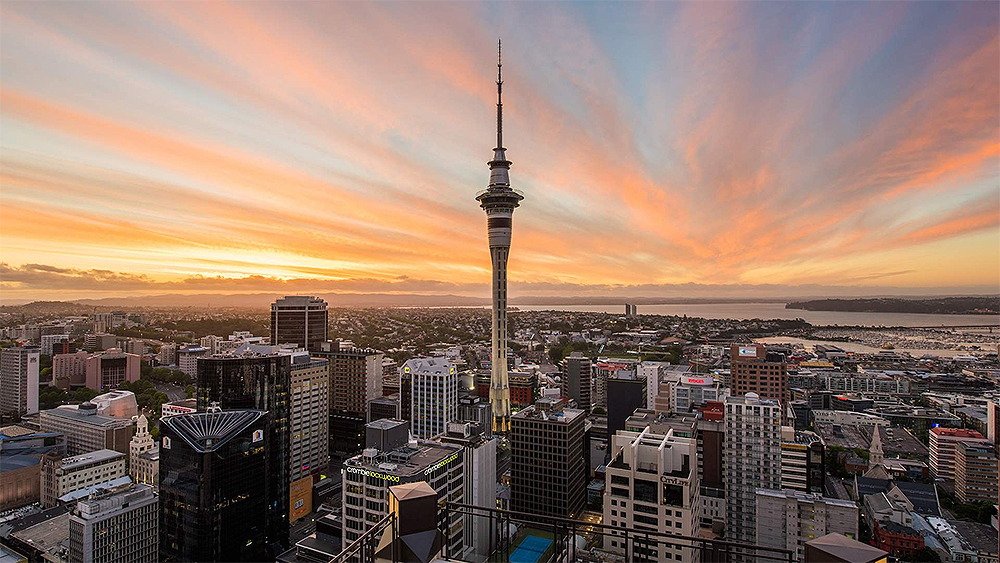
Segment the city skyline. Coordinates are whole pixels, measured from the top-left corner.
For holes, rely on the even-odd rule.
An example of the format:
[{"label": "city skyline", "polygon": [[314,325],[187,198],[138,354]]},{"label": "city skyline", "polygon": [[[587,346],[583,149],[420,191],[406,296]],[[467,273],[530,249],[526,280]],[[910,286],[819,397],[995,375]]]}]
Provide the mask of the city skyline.
[{"label": "city skyline", "polygon": [[518,214],[517,250],[510,264],[511,295],[589,295],[622,292],[633,295],[819,295],[832,285],[846,294],[995,293],[1000,282],[1000,8],[992,3],[830,4],[668,4],[628,5],[513,4],[497,11],[489,4],[202,4],[91,4],[4,2],[0,104],[0,218],[4,301],[174,293],[351,292],[487,295],[491,260],[484,248],[482,212],[470,197],[487,186],[481,170],[494,127],[493,53],[498,34],[504,38],[508,110],[504,123],[520,188],[532,203]]}]

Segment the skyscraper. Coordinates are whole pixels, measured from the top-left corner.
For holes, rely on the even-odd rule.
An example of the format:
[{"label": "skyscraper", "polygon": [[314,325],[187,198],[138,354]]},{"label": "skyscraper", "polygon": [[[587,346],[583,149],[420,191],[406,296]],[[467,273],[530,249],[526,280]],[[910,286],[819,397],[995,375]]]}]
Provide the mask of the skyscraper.
[{"label": "skyscraper", "polygon": [[355,454],[364,448],[368,401],[383,396],[382,362],[384,355],[373,349],[363,349],[337,342],[325,342],[320,344],[320,349],[310,353],[314,357],[328,358],[329,362],[329,451]]},{"label": "skyscraper", "polygon": [[431,357],[429,358],[412,358],[404,363],[403,372],[412,376],[412,434],[418,438],[429,439],[446,431],[447,424],[457,419],[458,403],[458,376],[455,368],[446,357]]},{"label": "skyscraper", "polygon": [[267,413],[259,410],[211,411],[170,416],[161,420],[160,543],[160,556],[162,561],[261,561],[275,558],[267,552],[268,520],[274,516],[266,492],[269,482],[269,448],[271,444]]},{"label": "skyscraper", "polygon": [[[215,402],[224,409],[254,409],[266,411],[269,419],[270,437],[268,448],[269,461],[267,487],[254,493],[259,495],[264,491],[270,513],[269,520],[268,542],[285,547],[288,541],[291,440],[291,355],[265,355],[249,350],[244,355],[218,356],[198,359],[198,411],[205,411]],[[164,453],[161,447],[161,477],[167,477],[162,467]]]},{"label": "skyscraper", "polygon": [[748,393],[742,397],[728,397],[725,402],[726,440],[725,470],[727,510],[726,537],[728,541],[753,544],[756,536],[756,489],[781,489],[781,464],[780,431],[781,409],[777,401],[762,399],[754,393]]},{"label": "skyscraper", "polygon": [[38,413],[39,365],[39,347],[9,347],[2,350],[0,362],[0,414],[8,414],[16,416]]},{"label": "skyscraper", "polygon": [[492,369],[490,395],[494,418],[493,425],[496,432],[506,433],[509,429],[511,408],[507,372],[507,262],[511,239],[512,214],[524,196],[510,187],[509,170],[511,163],[506,158],[502,140],[502,66],[498,48],[498,63],[497,142],[492,160],[488,162],[491,172],[488,188],[478,193],[476,198],[487,215],[489,243],[492,262],[492,346],[491,363]]},{"label": "skyscraper", "polygon": [[583,508],[586,498],[586,470],[584,442],[585,418],[583,410],[563,408],[561,399],[545,397],[513,416],[510,434],[511,452],[511,511],[566,518],[576,517]]},{"label": "skyscraper", "polygon": [[574,352],[564,359],[564,371],[562,384],[564,396],[575,401],[577,407],[589,414],[591,407],[591,384],[592,374],[591,359],[578,352]]},{"label": "skyscraper", "polygon": [[327,304],[323,299],[311,296],[287,296],[275,301],[271,306],[271,345],[293,343],[309,350],[317,350],[320,343],[327,340],[328,315]]}]

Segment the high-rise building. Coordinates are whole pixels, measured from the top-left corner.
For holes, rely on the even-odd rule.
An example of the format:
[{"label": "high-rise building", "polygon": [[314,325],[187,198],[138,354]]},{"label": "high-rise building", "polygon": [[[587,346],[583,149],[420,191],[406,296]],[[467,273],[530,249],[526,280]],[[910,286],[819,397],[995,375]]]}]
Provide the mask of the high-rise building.
[{"label": "high-rise building", "polygon": [[0,414],[19,416],[38,413],[39,369],[39,347],[8,347],[0,351]]},{"label": "high-rise building", "polygon": [[384,418],[401,419],[400,410],[399,394],[395,393],[390,395],[376,398],[369,401],[368,405],[367,422],[372,422]]},{"label": "high-rise building", "polygon": [[688,412],[708,402],[715,402],[722,401],[728,394],[728,389],[721,387],[719,382],[712,376],[700,374],[687,373],[680,376],[678,380],[672,384],[671,395],[673,403],[673,412],[683,413]]},{"label": "high-rise building", "polygon": [[990,440],[974,430],[955,428],[936,427],[929,430],[929,446],[930,472],[933,477],[952,483],[955,479],[956,449],[959,442],[965,442],[973,444],[990,444]]},{"label": "high-rise building", "polygon": [[1000,481],[998,474],[998,460],[997,451],[991,443],[978,443],[962,441],[955,446],[955,493],[962,502],[967,503],[984,501],[992,503],[997,500]]},{"label": "high-rise building", "polygon": [[726,539],[737,543],[754,544],[756,533],[756,489],[781,489],[781,407],[777,401],[759,398],[756,393],[748,393],[744,396],[730,396],[725,402],[726,442],[725,468],[727,513]]},{"label": "high-rise building", "polygon": [[287,516],[278,515],[272,507],[269,478],[271,435],[267,413],[260,410],[241,410],[221,411],[215,410],[177,415],[162,419],[160,425],[161,477],[160,488],[160,558],[164,561],[256,561],[273,560],[276,552],[271,545],[283,542],[270,539],[271,519],[278,517],[288,524]]},{"label": "high-rise building", "polygon": [[646,402],[646,392],[647,378],[637,376],[634,372],[623,371],[608,378],[606,382],[607,396],[607,423],[608,445],[612,444],[612,438],[619,431],[625,429],[625,421],[638,409],[643,409]]},{"label": "high-rise building", "polygon": [[117,388],[121,383],[138,381],[140,377],[141,356],[134,354],[128,354],[117,348],[112,348],[101,352],[90,355],[87,359],[86,386],[91,389],[99,391]]},{"label": "high-rise building", "polygon": [[[223,409],[246,409],[266,411],[270,433],[268,447],[269,460],[267,489],[263,489],[271,512],[268,535],[269,543],[287,544],[289,527],[289,501],[291,445],[291,356],[275,354],[263,355],[248,349],[243,355],[205,357],[198,360],[197,401],[199,411],[204,411],[215,403]],[[161,466],[164,452],[161,448]]]},{"label": "high-rise building", "polygon": [[103,449],[115,450],[126,455],[129,451],[129,445],[132,435],[132,421],[98,414],[98,407],[87,400],[76,408],[63,407],[41,411],[39,419],[42,431],[59,433],[66,436],[67,455],[76,455]]},{"label": "high-rise building", "polygon": [[589,414],[591,407],[591,392],[592,370],[591,360],[580,352],[573,352],[563,360],[563,370],[562,391],[564,396],[574,401],[577,407]]},{"label": "high-rise building", "polygon": [[511,162],[507,160],[502,142],[502,66],[498,54],[497,142],[492,160],[488,162],[491,172],[488,188],[478,193],[476,199],[486,213],[492,269],[491,371],[490,399],[494,415],[494,431],[505,434],[509,429],[511,408],[507,375],[507,263],[511,241],[512,214],[524,197],[520,192],[511,188],[509,174]]},{"label": "high-rise building", "polygon": [[311,351],[319,349],[321,343],[327,341],[328,319],[327,303],[322,299],[311,296],[287,296],[275,301],[271,306],[271,337],[270,344],[275,345],[292,343]]},{"label": "high-rise building", "polygon": [[[366,425],[366,447],[362,453],[345,461],[342,469],[343,543],[348,545],[389,513],[389,486],[425,481],[441,496],[450,502],[465,503],[465,472],[463,451],[461,447],[451,444],[419,440],[408,442],[408,426],[405,421],[384,419]],[[462,553],[464,517],[455,511],[448,526],[450,532],[447,541],[452,553]]]},{"label": "high-rise building", "polygon": [[208,355],[208,349],[200,346],[185,346],[185,347],[177,349],[175,355],[177,362],[178,369],[193,379],[197,379],[198,375],[198,359]]},{"label": "high-rise building", "polygon": [[803,561],[806,542],[830,533],[840,534],[853,539],[858,538],[859,509],[856,503],[852,501],[825,497],[819,494],[788,490],[757,489],[756,494],[756,544],[761,546],[789,550],[795,553],[794,561]]},{"label": "high-rise building", "polygon": [[126,454],[112,450],[103,449],[73,456],[63,458],[57,454],[46,456],[41,462],[41,488],[40,501],[43,507],[54,507],[61,496],[80,489],[115,479],[126,475]]},{"label": "high-rise building", "polygon": [[487,399],[479,396],[470,394],[459,397],[458,415],[457,419],[461,421],[468,421],[478,423],[481,427],[485,436],[489,437],[493,437],[492,424],[492,408]]},{"label": "high-rise building", "polygon": [[[486,420],[486,425],[466,421],[448,423],[446,432],[435,439],[443,443],[461,446],[464,458],[464,498],[466,504],[486,508],[496,508],[496,492],[497,440],[486,435],[485,430],[491,426],[491,420]],[[464,525],[465,549],[479,556],[489,556],[490,528],[488,519],[467,514]]]},{"label": "high-rise building", "polygon": [[46,355],[53,356],[53,348],[55,344],[69,341],[69,334],[51,334],[49,335],[44,335],[40,337],[41,342],[40,353]]},{"label": "high-rise building", "polygon": [[654,361],[641,361],[636,366],[636,372],[637,376],[646,380],[646,402],[643,408],[648,409],[655,409],[655,399],[659,389],[659,382],[662,375],[664,375],[670,364],[666,362]]},{"label": "high-rise building", "polygon": [[329,400],[330,418],[329,422],[330,444],[330,451],[354,454],[362,450],[365,442],[365,427],[367,415],[367,404],[369,400],[382,396],[383,381],[382,366],[383,354],[373,349],[361,349],[348,344],[334,341],[320,343],[319,350],[311,352],[312,356],[329,359],[330,381],[330,395]]},{"label": "high-rise building", "polygon": [[700,416],[697,420],[698,463],[701,507],[701,527],[718,535],[724,530],[727,509],[725,493],[726,485],[724,473],[725,445],[726,430],[724,404],[716,402],[708,404],[700,410]]},{"label": "high-rise building", "polygon": [[148,429],[148,421],[144,415],[140,415],[136,424],[136,432],[130,443],[129,466],[129,474],[134,482],[149,485],[154,487],[158,485],[159,467],[159,448],[155,443]]},{"label": "high-rise building", "polygon": [[535,404],[520,411],[511,417],[510,443],[511,447],[511,511],[567,518],[575,517],[582,510],[586,499],[586,467],[584,443],[585,415],[581,409],[563,409],[561,398],[542,397]]},{"label": "high-rise building", "polygon": [[[291,356],[291,408],[290,479],[294,482],[311,475],[319,475],[327,470],[329,463],[329,361],[324,358],[311,358],[307,352],[293,352]],[[311,485],[308,490],[311,496]]]},{"label": "high-rise building", "polygon": [[[657,532],[690,536],[698,536],[700,510],[696,439],[677,437],[671,429],[665,434],[655,434],[650,426],[639,432],[620,431],[612,437],[612,457],[605,474],[604,524],[622,528],[647,529]],[[694,562],[700,560],[698,547],[683,541],[645,545],[638,536],[625,540],[624,536],[605,536],[603,547],[613,553],[624,554],[626,548],[632,550],[632,554],[624,556],[626,560],[666,561],[671,560]]]},{"label": "high-rise building", "polygon": [[1000,399],[987,401],[987,436],[993,443],[998,452],[1000,452]]},{"label": "high-rise building", "polygon": [[787,368],[784,356],[773,352],[769,353],[764,345],[758,344],[733,344],[731,348],[731,367],[730,384],[731,394],[735,396],[742,396],[748,393],[755,393],[759,398],[779,401],[783,405],[787,404],[788,399]]},{"label": "high-rise building", "polygon": [[825,444],[820,436],[810,431],[796,431],[793,427],[783,426],[781,430],[781,488],[822,495],[824,491],[825,469]]},{"label": "high-rise building", "polygon": [[74,563],[155,563],[159,561],[158,498],[152,487],[141,484],[124,484],[107,489],[99,489],[77,504],[69,519],[69,560]]},{"label": "high-rise building", "polygon": [[178,348],[176,344],[170,343],[164,343],[161,347],[158,353],[158,362],[163,365],[176,365],[177,359],[177,352]]},{"label": "high-rise building", "polygon": [[411,358],[405,362],[402,369],[403,373],[412,376],[412,412],[411,430],[414,436],[427,440],[446,431],[446,424],[457,419],[458,391],[458,375],[456,369],[448,359],[443,357]]}]

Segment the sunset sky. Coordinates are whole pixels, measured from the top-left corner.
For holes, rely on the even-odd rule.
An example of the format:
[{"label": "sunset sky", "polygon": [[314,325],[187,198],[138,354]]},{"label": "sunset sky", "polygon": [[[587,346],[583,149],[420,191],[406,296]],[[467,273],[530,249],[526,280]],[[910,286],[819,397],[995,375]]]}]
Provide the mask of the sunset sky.
[{"label": "sunset sky", "polygon": [[805,294],[833,285],[848,293],[997,293],[1000,279],[1000,6],[995,2],[546,3],[178,2],[4,2],[0,3],[0,276],[4,300],[182,292],[318,291],[489,294],[490,267],[484,215],[473,196],[487,184],[495,135],[496,41],[504,41],[504,137],[513,185],[527,196],[515,215],[509,273],[512,295],[679,294],[717,290]]}]

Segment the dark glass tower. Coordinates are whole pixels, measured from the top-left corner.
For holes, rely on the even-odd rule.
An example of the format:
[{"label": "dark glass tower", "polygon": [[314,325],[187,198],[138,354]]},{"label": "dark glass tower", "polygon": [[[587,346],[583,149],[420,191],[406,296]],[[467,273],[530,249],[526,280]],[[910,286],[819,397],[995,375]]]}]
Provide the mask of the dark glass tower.
[{"label": "dark glass tower", "polygon": [[286,548],[288,543],[289,523],[290,447],[291,403],[290,393],[291,381],[291,364],[289,355],[259,355],[249,352],[243,356],[235,356],[200,358],[198,362],[198,378],[197,407],[199,411],[207,410],[214,402],[224,409],[255,409],[267,411],[270,422],[269,478],[266,489],[261,489],[257,494],[266,493],[270,512],[268,539],[272,546]]},{"label": "dark glass tower", "polygon": [[240,410],[191,413],[164,418],[160,424],[160,558],[164,561],[261,561],[274,558],[268,550],[268,520],[271,516],[267,497],[262,493],[271,481],[269,473],[270,434],[267,413],[259,410]]},{"label": "dark glass tower", "polygon": [[290,343],[296,344],[308,350],[317,350],[320,343],[327,341],[328,321],[328,307],[325,300],[311,296],[287,296],[275,301],[271,306],[271,345]]}]

